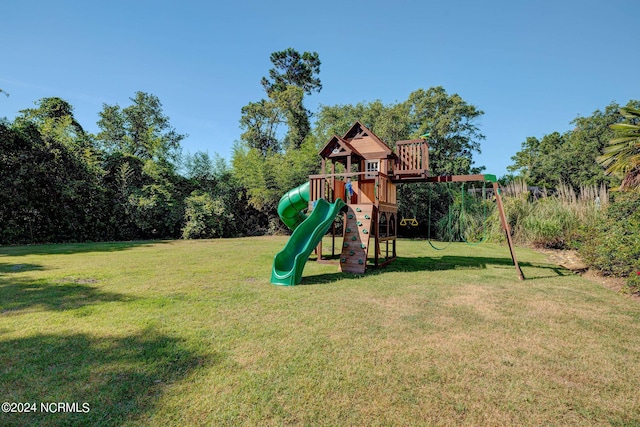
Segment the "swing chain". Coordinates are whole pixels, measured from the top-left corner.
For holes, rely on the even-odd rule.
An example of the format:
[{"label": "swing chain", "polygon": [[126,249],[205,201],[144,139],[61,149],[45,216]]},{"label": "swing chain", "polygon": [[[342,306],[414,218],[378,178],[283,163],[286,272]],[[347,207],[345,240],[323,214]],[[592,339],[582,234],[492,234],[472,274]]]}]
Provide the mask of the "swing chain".
[{"label": "swing chain", "polygon": [[416,215],[416,209],[415,207],[417,203],[414,200],[413,206],[414,204],[413,210],[412,208],[413,218],[404,218],[404,215],[402,218],[400,222],[400,226],[413,226],[415,227],[419,225]]},{"label": "swing chain", "polygon": [[[432,196],[432,187],[430,185],[428,195],[428,207],[427,240],[430,246],[434,249],[439,251],[447,249],[451,245],[453,241],[453,230],[451,225],[452,219],[451,207],[449,207],[447,218],[447,228],[449,232],[449,240],[444,247],[437,247],[433,242],[431,238],[431,230]],[[447,183],[447,192],[451,193],[449,188]]]}]

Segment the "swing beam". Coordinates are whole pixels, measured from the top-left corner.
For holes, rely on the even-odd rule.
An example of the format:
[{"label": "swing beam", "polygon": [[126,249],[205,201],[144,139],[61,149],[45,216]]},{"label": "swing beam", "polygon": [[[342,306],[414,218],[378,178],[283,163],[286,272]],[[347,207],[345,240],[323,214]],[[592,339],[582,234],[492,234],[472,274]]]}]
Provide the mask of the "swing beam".
[{"label": "swing beam", "polygon": [[491,182],[496,200],[499,215],[502,227],[505,233],[512,260],[520,280],[524,280],[525,278],[516,258],[512,240],[510,227],[506,219],[506,216],[496,176],[491,174],[478,174],[474,175],[445,175],[428,177],[422,181],[439,183],[446,182]]}]

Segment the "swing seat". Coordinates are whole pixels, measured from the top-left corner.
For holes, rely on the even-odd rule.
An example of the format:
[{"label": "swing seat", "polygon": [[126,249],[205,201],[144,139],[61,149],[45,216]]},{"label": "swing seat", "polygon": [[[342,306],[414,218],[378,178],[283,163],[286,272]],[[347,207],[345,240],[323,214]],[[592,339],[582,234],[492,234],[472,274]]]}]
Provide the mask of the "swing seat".
[{"label": "swing seat", "polygon": [[400,225],[403,226],[418,226],[418,222],[416,218],[405,218],[403,217],[400,222]]},{"label": "swing seat", "polygon": [[404,227],[409,226],[417,227],[418,225],[418,220],[415,218],[406,218],[402,217],[402,218],[400,221],[400,225]]}]

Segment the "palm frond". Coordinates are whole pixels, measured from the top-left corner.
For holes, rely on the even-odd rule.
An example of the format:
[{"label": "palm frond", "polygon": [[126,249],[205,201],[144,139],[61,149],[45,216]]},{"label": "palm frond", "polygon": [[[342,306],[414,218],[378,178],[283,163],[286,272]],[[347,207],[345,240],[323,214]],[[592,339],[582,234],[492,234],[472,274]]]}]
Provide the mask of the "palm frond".
[{"label": "palm frond", "polygon": [[619,112],[627,119],[640,119],[640,109],[629,107],[623,107],[619,109]]},{"label": "palm frond", "polygon": [[633,124],[629,123],[618,123],[610,125],[610,128],[616,130],[621,131],[625,131],[629,130],[633,131],[640,132],[640,125]]},{"label": "palm frond", "polygon": [[610,140],[608,145],[603,150],[603,154],[597,158],[598,163],[606,168],[605,173],[608,174],[622,177],[622,183],[619,190],[635,188],[639,188],[638,184],[640,181],[640,109],[628,107],[618,109],[626,121],[610,125],[610,128],[615,131],[615,137]]},{"label": "palm frond", "polygon": [[604,146],[603,153],[606,153],[604,154],[615,152],[621,152],[633,148],[633,144],[629,144],[629,141],[626,139],[621,139],[616,141],[615,140],[611,140],[609,145],[605,147]]},{"label": "palm frond", "polygon": [[609,144],[617,144],[631,142],[635,145],[640,145],[640,134],[637,136],[624,136],[612,139],[609,142]]}]

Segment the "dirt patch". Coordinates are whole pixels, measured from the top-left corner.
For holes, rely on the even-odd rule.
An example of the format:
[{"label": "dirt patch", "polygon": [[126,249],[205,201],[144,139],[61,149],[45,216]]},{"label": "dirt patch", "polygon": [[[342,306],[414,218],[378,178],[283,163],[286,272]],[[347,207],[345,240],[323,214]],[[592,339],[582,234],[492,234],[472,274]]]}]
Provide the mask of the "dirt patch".
[{"label": "dirt patch", "polygon": [[547,255],[550,261],[591,281],[596,282],[609,289],[626,295],[630,298],[640,302],[640,295],[636,294],[629,294],[624,292],[625,279],[616,277],[604,276],[597,271],[589,268],[580,258],[577,251],[571,250],[558,250],[535,248],[533,250]]},{"label": "dirt patch", "polygon": [[533,248],[538,252],[545,254],[553,263],[558,265],[577,274],[582,274],[589,270],[588,266],[579,258],[577,251],[571,250],[559,250],[545,249]]},{"label": "dirt patch", "polygon": [[82,285],[89,284],[94,284],[98,282],[98,280],[93,278],[81,278],[69,277],[65,277],[55,281],[58,283],[65,283],[84,284]]}]

